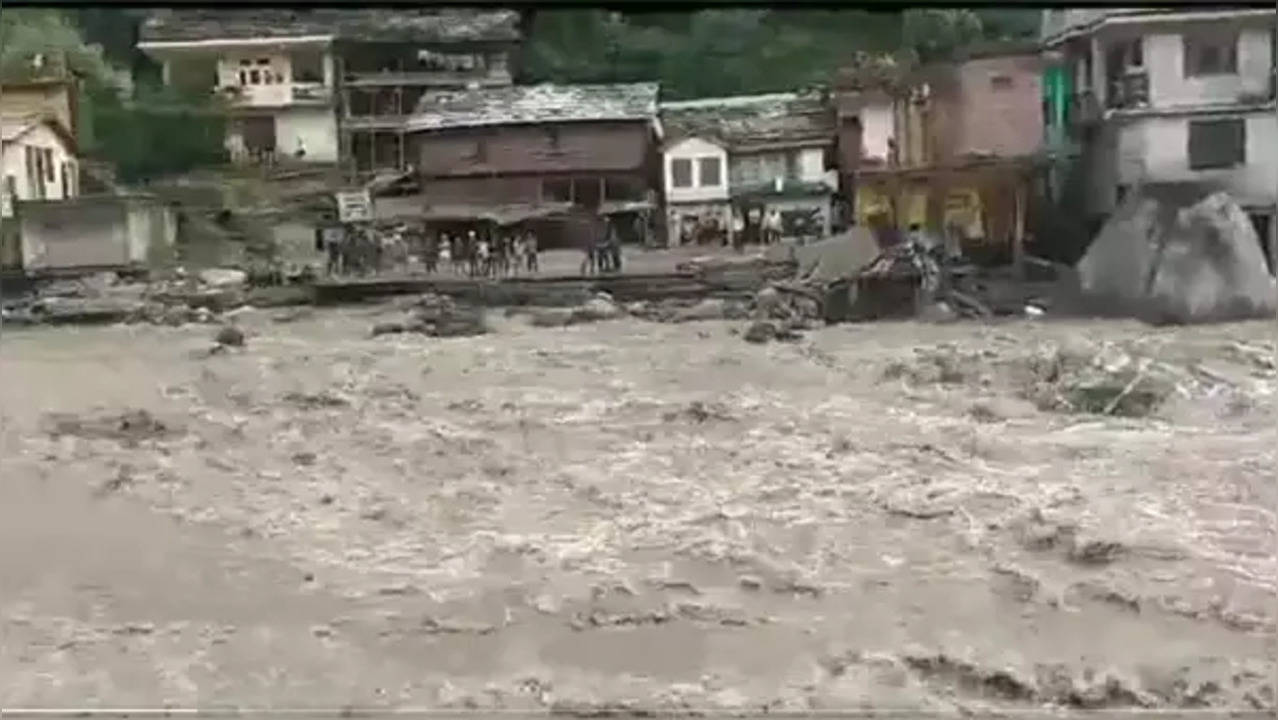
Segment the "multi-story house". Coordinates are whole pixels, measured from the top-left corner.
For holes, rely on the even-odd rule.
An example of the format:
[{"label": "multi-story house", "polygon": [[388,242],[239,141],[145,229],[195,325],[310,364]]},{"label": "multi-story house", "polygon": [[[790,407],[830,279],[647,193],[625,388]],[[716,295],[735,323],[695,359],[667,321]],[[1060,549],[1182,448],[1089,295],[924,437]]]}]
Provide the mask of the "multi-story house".
[{"label": "multi-story house", "polygon": [[577,232],[599,232],[598,227],[548,220],[553,215],[593,219],[614,215],[624,228],[646,229],[656,177],[654,153],[658,87],[654,82],[610,85],[527,85],[469,90],[444,99],[423,98],[405,124],[418,175],[420,216],[437,229],[465,229],[493,223],[503,225],[548,218],[538,233],[545,245],[577,245],[585,239]]},{"label": "multi-story house", "polygon": [[351,170],[405,169],[408,163],[402,121],[429,91],[463,89],[474,84],[510,84],[509,55],[518,44],[520,14],[511,10],[448,9],[432,10],[348,9],[304,9],[166,10],[155,13],[142,25],[140,48],[162,64],[165,82],[176,87],[215,93],[225,99],[231,112],[225,144],[234,161],[291,159],[307,162],[332,163],[345,160]]},{"label": "multi-story house", "polygon": [[995,43],[966,49],[956,60],[890,74],[875,81],[863,74],[841,73],[836,88],[839,111],[841,171],[854,188],[853,199],[857,224],[904,228],[916,226],[946,237],[955,249],[962,248],[995,262],[1017,258],[1022,248],[1043,134],[1041,112],[1041,64],[1037,46],[1020,43]]},{"label": "multi-story house", "polygon": [[1059,202],[1087,213],[1093,232],[1131,189],[1148,183],[1192,183],[1229,192],[1250,215],[1272,264],[1275,257],[1275,201],[1278,196],[1278,120],[1275,116],[1275,10],[1204,6],[1200,8],[1045,10],[1041,38],[1048,60],[1043,105],[1046,144],[1055,157],[1053,185]]},{"label": "multi-story house", "polygon": [[834,165],[835,126],[834,111],[825,92],[819,91],[662,102],[660,115],[664,135],[662,180],[670,241],[690,241],[702,235],[707,227],[731,233],[734,214],[742,216],[747,234],[756,231],[757,221],[773,210],[782,214],[782,236],[829,235],[831,223],[831,198],[838,186],[838,174],[829,169]]}]

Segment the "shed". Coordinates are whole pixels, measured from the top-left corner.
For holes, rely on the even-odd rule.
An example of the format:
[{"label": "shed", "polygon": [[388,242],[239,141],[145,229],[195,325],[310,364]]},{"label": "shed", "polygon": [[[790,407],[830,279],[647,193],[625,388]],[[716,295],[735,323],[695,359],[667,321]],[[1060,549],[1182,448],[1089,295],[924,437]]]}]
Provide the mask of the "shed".
[{"label": "shed", "polygon": [[142,195],[125,196],[89,196],[57,201],[19,201],[16,209],[20,238],[22,269],[29,274],[69,274],[107,270],[129,270],[156,264],[170,256],[176,241],[176,220],[171,207],[154,197]]}]

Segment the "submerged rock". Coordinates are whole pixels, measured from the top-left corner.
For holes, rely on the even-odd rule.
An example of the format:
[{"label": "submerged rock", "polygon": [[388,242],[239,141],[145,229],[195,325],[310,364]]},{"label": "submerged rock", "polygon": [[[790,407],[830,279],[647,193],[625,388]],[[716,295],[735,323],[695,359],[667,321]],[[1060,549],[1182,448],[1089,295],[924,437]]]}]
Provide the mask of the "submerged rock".
[{"label": "submerged rock", "polygon": [[221,346],[232,347],[244,347],[246,343],[244,333],[240,328],[230,325],[224,325],[219,329],[214,338],[216,343]]}]

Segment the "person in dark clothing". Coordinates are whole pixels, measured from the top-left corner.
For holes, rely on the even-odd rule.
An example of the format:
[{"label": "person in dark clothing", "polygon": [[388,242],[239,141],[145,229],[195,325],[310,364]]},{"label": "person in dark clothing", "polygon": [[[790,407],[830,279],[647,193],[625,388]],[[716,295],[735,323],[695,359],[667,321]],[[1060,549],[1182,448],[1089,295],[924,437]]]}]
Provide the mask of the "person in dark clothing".
[{"label": "person in dark clothing", "polygon": [[528,231],[525,241],[525,247],[527,267],[528,272],[538,272],[538,255],[539,251],[537,235],[532,231]]}]

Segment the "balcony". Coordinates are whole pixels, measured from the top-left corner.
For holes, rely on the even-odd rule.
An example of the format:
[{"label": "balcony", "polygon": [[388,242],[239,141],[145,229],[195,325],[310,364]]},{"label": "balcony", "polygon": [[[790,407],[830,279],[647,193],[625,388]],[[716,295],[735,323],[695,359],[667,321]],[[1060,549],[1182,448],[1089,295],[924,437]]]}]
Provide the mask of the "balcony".
[{"label": "balcony", "polygon": [[1124,109],[1147,106],[1149,102],[1149,82],[1148,73],[1144,71],[1129,72],[1121,77],[1111,79],[1109,85],[1109,95],[1106,102],[1107,109]]},{"label": "balcony", "polygon": [[292,101],[299,104],[326,104],[332,101],[333,95],[330,88],[319,82],[309,83],[292,83]]},{"label": "balcony", "polygon": [[332,103],[333,99],[332,89],[320,83],[281,83],[266,85],[226,85],[215,88],[214,93],[224,99],[234,108],[277,107],[296,105],[327,105]]}]

